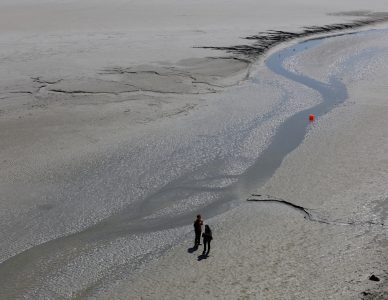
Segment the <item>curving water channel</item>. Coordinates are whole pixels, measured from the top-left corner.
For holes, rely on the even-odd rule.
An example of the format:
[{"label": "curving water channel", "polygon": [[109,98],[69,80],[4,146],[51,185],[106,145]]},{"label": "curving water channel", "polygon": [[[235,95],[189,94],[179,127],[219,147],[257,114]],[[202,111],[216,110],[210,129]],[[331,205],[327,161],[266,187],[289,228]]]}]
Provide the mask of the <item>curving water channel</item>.
[{"label": "curving water channel", "polygon": [[[262,185],[272,176],[281,163],[285,156],[298,147],[303,140],[308,129],[307,115],[312,113],[319,117],[329,112],[336,105],[343,102],[347,97],[346,87],[337,77],[331,77],[328,82],[321,82],[305,75],[292,72],[284,67],[285,60],[308,49],[319,46],[322,40],[315,39],[299,43],[276,52],[267,58],[266,66],[275,73],[316,91],[322,96],[322,102],[310,108],[303,110],[288,118],[280,125],[268,146],[257,159],[254,164],[239,175],[227,176],[233,182],[223,187],[207,187],[197,182],[191,181],[186,177],[176,179],[146,198],[131,205],[117,214],[83,231],[53,240],[31,248],[12,257],[0,264],[0,298],[9,299],[17,298],[45,284],[45,277],[54,270],[60,270],[61,266],[76,258],[80,252],[86,253],[99,244],[107,244],[116,239],[133,234],[144,234],[191,224],[192,216],[198,212],[206,210],[208,217],[216,215],[228,209],[233,202],[241,199],[242,193],[248,194]],[[191,210],[178,216],[169,214],[148,218],[155,212],[179,199],[203,192],[207,192],[216,195],[211,203],[195,211]],[[263,120],[263,116],[253,120],[244,130],[250,131],[258,126]],[[138,263],[152,257],[155,253],[150,253],[137,259]],[[221,162],[213,161],[207,168],[213,168]],[[170,246],[168,245],[157,249],[159,254]],[[83,287],[85,290],[94,288],[89,284]],[[209,177],[201,180],[206,182],[214,179]],[[271,118],[270,112],[265,118]],[[190,174],[193,179],[195,174]]]}]

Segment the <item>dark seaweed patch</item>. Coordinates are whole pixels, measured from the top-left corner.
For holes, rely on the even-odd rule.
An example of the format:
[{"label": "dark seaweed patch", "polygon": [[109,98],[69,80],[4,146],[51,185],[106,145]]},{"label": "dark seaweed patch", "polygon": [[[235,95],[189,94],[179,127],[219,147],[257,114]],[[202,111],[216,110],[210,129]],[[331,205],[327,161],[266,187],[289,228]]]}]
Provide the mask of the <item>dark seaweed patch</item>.
[{"label": "dark seaweed patch", "polygon": [[302,38],[315,35],[358,28],[363,26],[376,24],[381,22],[388,21],[388,13],[376,13],[372,14],[369,14],[369,17],[363,20],[359,20],[348,23],[334,24],[322,26],[312,26],[304,27],[302,31],[298,32],[291,32],[276,30],[271,30],[263,32],[260,32],[256,35],[246,37],[243,39],[256,41],[250,45],[222,46],[199,46],[194,48],[199,48],[225,51],[236,56],[242,56],[250,60],[253,60],[264,53],[269,49],[283,42],[298,38]]}]

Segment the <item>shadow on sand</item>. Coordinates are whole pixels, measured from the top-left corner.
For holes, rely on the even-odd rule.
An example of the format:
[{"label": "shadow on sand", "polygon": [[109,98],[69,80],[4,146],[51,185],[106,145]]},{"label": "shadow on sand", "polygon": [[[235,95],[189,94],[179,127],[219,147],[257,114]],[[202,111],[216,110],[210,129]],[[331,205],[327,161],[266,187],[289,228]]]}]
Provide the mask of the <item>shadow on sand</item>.
[{"label": "shadow on sand", "polygon": [[[188,254],[189,253],[193,253],[198,250],[199,247],[197,246],[193,246],[195,247],[191,247],[187,249]],[[202,254],[198,256],[198,261],[202,261],[200,260],[207,259],[209,257],[208,253],[204,254]]]},{"label": "shadow on sand", "polygon": [[193,246],[195,247],[188,248],[187,252],[190,253],[192,253],[198,250],[198,246]]},{"label": "shadow on sand", "polygon": [[208,254],[203,254],[198,256],[198,261],[200,261],[204,259],[207,259],[209,257]]}]

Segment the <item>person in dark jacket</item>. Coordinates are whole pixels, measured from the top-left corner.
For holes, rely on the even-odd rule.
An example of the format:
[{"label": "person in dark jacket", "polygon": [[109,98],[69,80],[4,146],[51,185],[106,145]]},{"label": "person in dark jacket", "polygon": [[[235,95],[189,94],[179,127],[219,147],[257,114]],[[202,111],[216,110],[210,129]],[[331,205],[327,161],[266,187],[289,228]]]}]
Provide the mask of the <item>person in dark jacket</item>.
[{"label": "person in dark jacket", "polygon": [[204,248],[202,255],[208,255],[210,251],[210,243],[213,238],[212,237],[212,232],[209,226],[210,225],[205,225],[205,230],[203,234],[202,233]]},{"label": "person in dark jacket", "polygon": [[199,244],[200,246],[200,240],[202,231],[203,219],[202,221],[201,215],[197,215],[197,217],[195,221],[194,222],[195,239],[194,248],[198,248]]}]

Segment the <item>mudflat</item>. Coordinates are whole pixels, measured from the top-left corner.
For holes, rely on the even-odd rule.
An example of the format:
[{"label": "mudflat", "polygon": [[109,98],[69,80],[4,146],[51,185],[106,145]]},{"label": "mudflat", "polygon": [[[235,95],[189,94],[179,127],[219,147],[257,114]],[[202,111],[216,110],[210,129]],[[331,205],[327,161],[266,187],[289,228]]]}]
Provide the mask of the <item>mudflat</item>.
[{"label": "mudflat", "polygon": [[[200,1],[68,1],[2,1],[0,7],[0,296],[6,298],[177,298],[265,298],[344,299],[385,297],[386,253],[386,167],[387,159],[385,111],[387,45],[385,30],[348,34],[362,30],[384,28],[385,1],[329,1],[312,3],[307,1]],[[299,120],[307,123],[296,148],[276,156],[281,159],[263,176],[255,165],[272,143],[284,124],[295,124]],[[192,217],[201,212],[215,233],[210,258],[197,260],[199,253],[186,253],[191,244]],[[340,86],[344,97],[328,111],[322,111],[315,122],[309,124],[303,113],[320,105],[323,99],[319,86],[327,88]],[[333,24],[340,26],[335,34],[347,34],[326,39],[306,49],[297,49],[297,43],[316,35],[298,33],[320,29],[319,36],[332,34]],[[283,75],[268,67],[266,59],[293,44],[296,52],[282,61]],[[367,279],[372,273],[382,279],[378,282]],[[274,35],[279,42],[268,42]],[[286,138],[294,142],[295,134]]]},{"label": "mudflat", "polygon": [[[213,229],[213,241],[209,257],[201,256],[202,248],[193,253],[187,253],[187,249],[192,245],[191,234],[186,241],[176,246],[161,258],[141,271],[138,276],[120,285],[100,298],[126,299],[130,293],[132,298],[167,299],[221,298],[274,299],[386,299],[387,293],[385,281],[387,277],[387,242],[386,238],[387,222],[387,195],[386,184],[387,152],[385,114],[388,105],[384,99],[387,87],[381,81],[387,74],[387,66],[381,62],[388,57],[384,51],[367,56],[369,45],[374,49],[384,49],[387,45],[379,34],[373,32],[345,37],[329,38],[313,49],[304,51],[289,60],[287,66],[295,72],[310,76],[323,82],[334,76],[340,76],[347,89],[348,96],[346,100],[310,126],[306,138],[300,146],[285,158],[270,180],[238,203],[236,208],[206,221]],[[316,56],[320,56],[320,65],[315,64]],[[374,274],[379,281],[370,280]],[[355,52],[358,63],[354,63]]]}]

